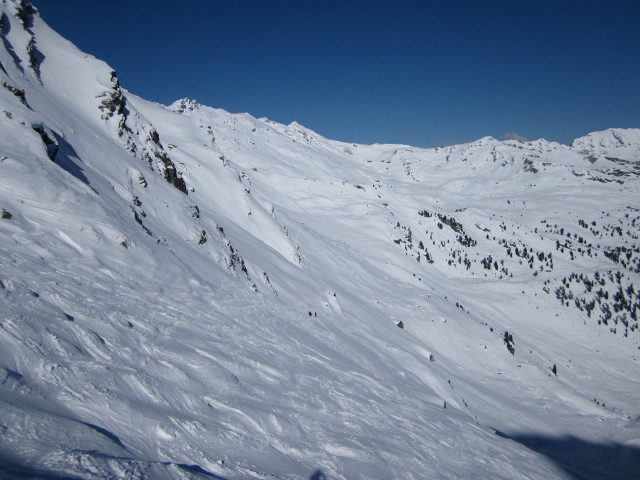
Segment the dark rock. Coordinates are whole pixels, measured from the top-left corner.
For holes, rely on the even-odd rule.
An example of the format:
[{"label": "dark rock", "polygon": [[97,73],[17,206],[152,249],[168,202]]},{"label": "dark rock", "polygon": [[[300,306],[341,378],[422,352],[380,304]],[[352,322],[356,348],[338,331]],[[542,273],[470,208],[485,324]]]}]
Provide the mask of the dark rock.
[{"label": "dark rock", "polygon": [[27,52],[29,57],[29,61],[28,65],[34,72],[38,80],[41,81],[40,66],[44,60],[44,55],[37,49],[35,38],[31,37],[27,46]]},{"label": "dark rock", "polygon": [[47,130],[43,125],[32,125],[33,130],[37,132],[40,136],[44,144],[47,151],[47,156],[51,159],[49,160],[55,161],[57,155],[59,150],[58,142],[52,139]]},{"label": "dark rock", "polygon": [[162,147],[160,143],[159,135],[157,131],[155,129],[151,129],[151,130],[149,133],[149,140],[159,146]]},{"label": "dark rock", "polygon": [[36,11],[32,5],[26,0],[22,0],[18,2],[16,15],[19,19],[24,27],[28,29],[32,27],[33,21],[33,15]]},{"label": "dark rock", "polygon": [[165,167],[164,172],[164,177],[168,182],[181,191],[186,194],[189,194],[184,180],[177,170],[173,162],[165,152],[156,153],[156,157],[162,161]]},{"label": "dark rock", "polygon": [[125,104],[126,100],[120,88],[118,88],[105,93],[104,95],[106,98],[99,104],[99,109],[104,112],[102,118],[104,119],[112,117],[116,114],[120,115],[124,113]]},{"label": "dark rock", "polygon": [[24,105],[27,105],[26,101],[25,92],[26,91],[17,88],[5,82],[2,83],[3,87],[5,88],[18,98],[19,98]]},{"label": "dark rock", "polygon": [[142,174],[138,174],[138,183],[145,188],[149,185],[148,184],[146,180]]}]

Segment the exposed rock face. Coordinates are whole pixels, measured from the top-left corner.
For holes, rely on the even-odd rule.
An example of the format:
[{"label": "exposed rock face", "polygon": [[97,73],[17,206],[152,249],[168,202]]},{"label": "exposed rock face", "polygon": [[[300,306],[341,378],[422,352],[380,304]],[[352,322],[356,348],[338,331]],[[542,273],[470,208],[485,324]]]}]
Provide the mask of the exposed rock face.
[{"label": "exposed rock face", "polygon": [[[5,88],[18,98],[26,106],[28,106],[26,100],[25,91],[21,89],[19,89],[11,85],[5,81],[1,84]],[[1,69],[4,70],[4,68]]]},{"label": "exposed rock face", "polygon": [[173,162],[165,152],[158,152],[155,157],[163,162],[164,168],[164,177],[168,182],[181,191],[186,194],[188,194],[187,188],[184,180],[177,170]]},{"label": "exposed rock face", "polygon": [[116,72],[113,70],[110,72],[111,76],[111,88],[101,93],[98,97],[102,99],[98,107],[102,113],[101,119],[106,120],[114,117],[114,116],[118,118],[117,129],[118,136],[122,137],[127,128],[126,124],[129,113],[126,108],[126,97],[121,88]]},{"label": "exposed rock face", "polygon": [[36,12],[35,8],[31,4],[28,0],[20,0],[16,1],[14,0],[16,7],[16,15],[20,20],[25,29],[31,29],[33,22],[33,16]]},{"label": "exposed rock face", "polygon": [[100,104],[99,108],[103,113],[102,119],[112,118],[115,115],[124,115],[125,111],[126,100],[124,94],[117,83],[112,90],[104,93],[104,97]]},{"label": "exposed rock face", "polygon": [[43,125],[35,125],[31,128],[39,134],[45,147],[47,151],[47,155],[51,161],[55,161],[57,155],[59,150],[59,146],[57,141],[53,138],[53,134]]},{"label": "exposed rock face", "polygon": [[27,46],[27,51],[29,60],[27,65],[32,69],[35,74],[37,79],[41,81],[40,65],[44,60],[44,55],[38,50],[35,38],[33,36],[29,42]]},{"label": "exposed rock face", "polygon": [[175,102],[172,107],[176,112],[181,114],[193,111],[198,109],[202,106],[196,101],[188,98],[184,98]]},{"label": "exposed rock face", "polygon": [[116,133],[122,140],[131,154],[145,161],[151,169],[157,169],[169,183],[184,193],[188,194],[186,184],[175,164],[164,149],[157,131],[149,121],[140,117],[137,113],[131,113],[127,107],[127,98],[120,85],[116,72],[112,70],[110,74],[111,87],[99,95],[100,102],[98,107],[102,114],[101,118],[108,121],[112,119],[117,119]]}]

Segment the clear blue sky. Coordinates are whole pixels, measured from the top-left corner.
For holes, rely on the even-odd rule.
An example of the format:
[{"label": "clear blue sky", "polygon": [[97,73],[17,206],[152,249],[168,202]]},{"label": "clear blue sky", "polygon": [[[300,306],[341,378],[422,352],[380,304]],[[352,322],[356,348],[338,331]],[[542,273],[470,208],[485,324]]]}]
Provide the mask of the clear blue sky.
[{"label": "clear blue sky", "polygon": [[497,138],[513,132],[530,139],[543,138],[566,143],[589,132],[614,127],[640,127],[640,0],[431,1],[235,0],[33,0],[47,23],[86,52],[106,61],[117,71],[122,85],[134,94],[165,104],[187,96],[207,105],[287,123],[295,120],[329,138],[360,143],[404,143],[420,147],[472,141],[488,134]]}]

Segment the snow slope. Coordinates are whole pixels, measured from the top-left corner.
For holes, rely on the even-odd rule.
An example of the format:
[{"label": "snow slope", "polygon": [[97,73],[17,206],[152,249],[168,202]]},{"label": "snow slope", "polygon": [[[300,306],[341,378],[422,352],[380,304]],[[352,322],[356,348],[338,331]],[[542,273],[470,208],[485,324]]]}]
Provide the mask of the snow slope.
[{"label": "snow slope", "polygon": [[632,478],[640,476],[639,247],[640,130],[612,129],[575,140],[571,147],[540,140],[526,143],[486,138],[467,144],[430,150],[397,145],[356,145],[328,140],[298,124],[287,125],[203,106],[187,98],[164,107],[126,92],[109,66],[82,52],[52,31],[25,0],[2,0],[0,28],[0,209],[0,478],[165,479],[371,479],[496,478],[511,479]]}]

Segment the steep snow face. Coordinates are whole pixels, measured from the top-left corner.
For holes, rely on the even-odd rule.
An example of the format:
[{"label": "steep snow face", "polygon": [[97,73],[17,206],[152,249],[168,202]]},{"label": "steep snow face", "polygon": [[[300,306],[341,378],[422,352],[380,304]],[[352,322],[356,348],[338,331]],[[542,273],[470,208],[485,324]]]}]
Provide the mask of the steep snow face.
[{"label": "steep snow face", "polygon": [[0,4],[0,210],[0,471],[2,478],[274,479],[573,478],[637,478],[640,474],[639,346],[640,268],[638,189],[640,130],[608,130],[577,139],[571,147],[545,142],[498,141],[489,137],[462,145],[427,150],[401,145],[359,145],[329,140],[298,124],[283,125],[182,100],[166,107],[127,93],[109,65],[81,52],[50,29],[26,1],[3,0]]}]

